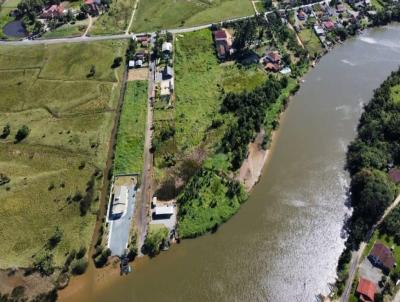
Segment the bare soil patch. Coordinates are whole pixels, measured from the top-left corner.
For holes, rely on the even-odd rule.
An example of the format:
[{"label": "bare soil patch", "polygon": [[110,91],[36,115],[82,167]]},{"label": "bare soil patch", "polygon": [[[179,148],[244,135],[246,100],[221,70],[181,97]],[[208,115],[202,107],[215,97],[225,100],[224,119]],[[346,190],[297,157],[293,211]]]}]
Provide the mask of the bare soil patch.
[{"label": "bare soil patch", "polygon": [[147,68],[143,67],[145,68],[130,69],[128,72],[128,81],[146,80],[148,79],[148,68]]}]

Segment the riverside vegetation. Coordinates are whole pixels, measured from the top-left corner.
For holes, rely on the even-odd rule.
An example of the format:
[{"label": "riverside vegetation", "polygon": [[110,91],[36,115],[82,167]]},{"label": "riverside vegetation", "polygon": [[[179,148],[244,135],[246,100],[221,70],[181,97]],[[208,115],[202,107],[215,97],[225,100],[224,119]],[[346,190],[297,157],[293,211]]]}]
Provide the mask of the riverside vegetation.
[{"label": "riverside vegetation", "polygon": [[[388,176],[388,168],[400,166],[400,99],[398,93],[400,85],[400,69],[390,75],[374,93],[373,98],[364,108],[357,130],[358,134],[356,139],[350,144],[347,154],[347,167],[351,176],[350,190],[351,194],[351,204],[353,208],[353,213],[347,224],[347,229],[349,236],[346,242],[346,248],[339,259],[338,268],[338,288],[340,293],[347,278],[347,265],[351,257],[351,251],[358,248],[361,241],[365,240],[371,228],[382,216],[386,208],[391,204],[399,192],[400,187],[393,182]],[[381,232],[393,236],[396,243],[400,243],[397,229],[399,225],[398,216],[399,210],[398,208],[387,216],[380,228]]]},{"label": "riverside vegetation", "polygon": [[[285,39],[294,37],[290,34],[281,36],[278,32],[283,31],[283,25],[279,22],[270,32],[262,30],[260,24],[266,21],[262,18],[229,24],[235,31],[235,40],[239,49],[236,63],[227,65],[218,63],[215,54],[211,31],[207,30],[178,35],[175,44],[176,99],[172,101],[172,106],[163,105],[162,100],[155,100],[155,134],[153,140],[153,149],[155,156],[156,179],[160,186],[155,195],[162,198],[176,196],[179,205],[178,222],[178,231],[180,237],[194,237],[216,228],[238,211],[240,206],[247,198],[247,194],[241,184],[235,179],[234,175],[247,155],[247,146],[262,129],[265,134],[263,147],[267,149],[272,130],[277,129],[279,116],[286,104],[287,97],[298,88],[296,77],[307,69],[308,63],[305,51],[297,44],[286,47]],[[279,75],[259,76],[263,72],[254,65],[246,66],[244,62],[249,53],[249,47],[257,36],[274,40],[288,56],[293,56],[294,78],[287,78]],[[241,73],[242,78],[234,77],[235,81],[229,81],[223,76]],[[257,79],[256,84],[249,78]],[[206,91],[202,87],[209,87]],[[278,18],[272,20],[278,22]]]}]

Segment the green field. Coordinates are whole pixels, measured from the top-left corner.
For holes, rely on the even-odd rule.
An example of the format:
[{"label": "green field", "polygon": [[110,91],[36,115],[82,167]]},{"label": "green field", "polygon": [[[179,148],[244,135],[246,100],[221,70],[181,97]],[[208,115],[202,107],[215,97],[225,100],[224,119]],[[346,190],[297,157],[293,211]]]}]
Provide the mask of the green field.
[{"label": "green field", "polygon": [[88,25],[88,19],[82,21],[78,21],[73,24],[68,23],[56,28],[55,30],[49,31],[45,33],[42,37],[43,38],[55,38],[68,37],[72,37],[81,36],[85,31]]},{"label": "green field", "polygon": [[309,28],[304,28],[306,29],[301,30],[298,34],[305,47],[309,53],[310,55],[314,55],[315,53],[319,54],[322,53],[323,49],[319,39],[316,35],[313,30]]},{"label": "green field", "polygon": [[245,16],[254,14],[254,10],[249,0],[223,0],[207,1],[195,0],[191,1],[187,0],[147,0],[145,1],[140,1],[131,30],[133,32],[142,32],[191,26],[215,22],[231,18]]},{"label": "green field", "polygon": [[[244,90],[250,91],[265,81],[266,75],[256,67],[246,67],[234,64],[219,64],[216,57],[211,33],[208,29],[177,36],[175,43],[175,87],[176,97],[174,101],[174,107],[169,109],[160,109],[156,101],[154,114],[155,126],[155,137],[157,141],[157,149],[155,153],[156,179],[162,181],[177,173],[182,176],[181,171],[193,170],[188,168],[186,164],[200,163],[205,157],[205,155],[213,152],[224,134],[231,120],[227,114],[223,116],[219,113],[221,102],[221,89],[227,92],[236,92]],[[165,140],[159,138],[166,128],[171,127],[175,130],[174,136]],[[223,121],[221,126],[214,129],[210,127],[214,121],[218,122]],[[171,169],[166,169],[171,158],[177,163]],[[166,173],[167,170],[172,173]]]},{"label": "green field", "polygon": [[[126,42],[105,42],[21,47],[0,46],[0,85],[2,102],[0,104],[0,133],[8,123],[12,131],[7,138],[0,139],[0,171],[10,179],[9,183],[0,186],[0,268],[15,267],[26,267],[32,265],[32,256],[44,249],[50,237],[54,234],[57,225],[63,233],[60,243],[50,251],[54,256],[54,264],[58,266],[63,264],[67,252],[82,246],[89,246],[93,231],[98,205],[96,201],[91,204],[91,210],[81,217],[79,192],[86,197],[89,180],[94,181],[94,193],[91,200],[97,200],[109,147],[111,131],[115,119],[123,68],[111,69],[114,58],[124,54]],[[28,137],[19,143],[14,143],[15,134],[23,124],[31,128]],[[92,65],[96,67],[93,77],[87,77]]]},{"label": "green field", "polygon": [[93,25],[89,31],[89,35],[95,35],[112,34],[123,33],[127,29],[135,3],[135,0],[114,0],[111,5],[107,12],[106,12],[95,19]]},{"label": "green field", "polygon": [[144,156],[144,147],[145,131],[147,107],[147,81],[136,81],[132,82],[128,82],[122,111],[119,124],[117,139],[117,143],[114,162],[114,174],[126,173],[130,173],[134,172],[141,173],[143,168]]}]

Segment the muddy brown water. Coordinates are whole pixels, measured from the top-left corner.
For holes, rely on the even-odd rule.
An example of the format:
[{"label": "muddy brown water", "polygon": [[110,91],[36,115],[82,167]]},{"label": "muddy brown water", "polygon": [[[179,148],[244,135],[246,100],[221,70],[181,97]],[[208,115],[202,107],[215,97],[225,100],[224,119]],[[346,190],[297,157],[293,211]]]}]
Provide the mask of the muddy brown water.
[{"label": "muddy brown water", "polygon": [[340,235],[345,215],[348,211],[344,205],[349,177],[343,169],[346,147],[354,136],[357,123],[362,110],[362,104],[370,99],[373,91],[400,63],[400,26],[392,25],[381,29],[371,30],[337,48],[322,59],[318,66],[305,77],[301,88],[290,104],[273,146],[270,159],[259,182],[240,211],[214,234],[191,240],[186,240],[153,259],[141,259],[134,264],[134,272],[122,278],[115,272],[90,270],[86,275],[73,281],[71,286],[60,295],[63,301],[136,301],[140,302],[155,301],[277,301],[314,301],[319,293],[329,293],[328,283],[334,281],[336,264],[343,247],[343,240]]}]

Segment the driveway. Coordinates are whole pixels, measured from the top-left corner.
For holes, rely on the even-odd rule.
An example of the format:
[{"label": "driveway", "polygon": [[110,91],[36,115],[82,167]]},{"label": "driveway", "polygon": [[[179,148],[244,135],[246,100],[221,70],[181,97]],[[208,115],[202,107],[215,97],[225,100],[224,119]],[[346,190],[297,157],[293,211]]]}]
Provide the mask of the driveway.
[{"label": "driveway", "polygon": [[133,215],[136,201],[136,193],[133,186],[128,188],[128,200],[126,209],[122,216],[116,219],[109,218],[109,236],[108,243],[107,247],[110,248],[112,256],[120,256],[124,254],[124,250],[126,249],[129,242],[129,236],[132,220]]}]

